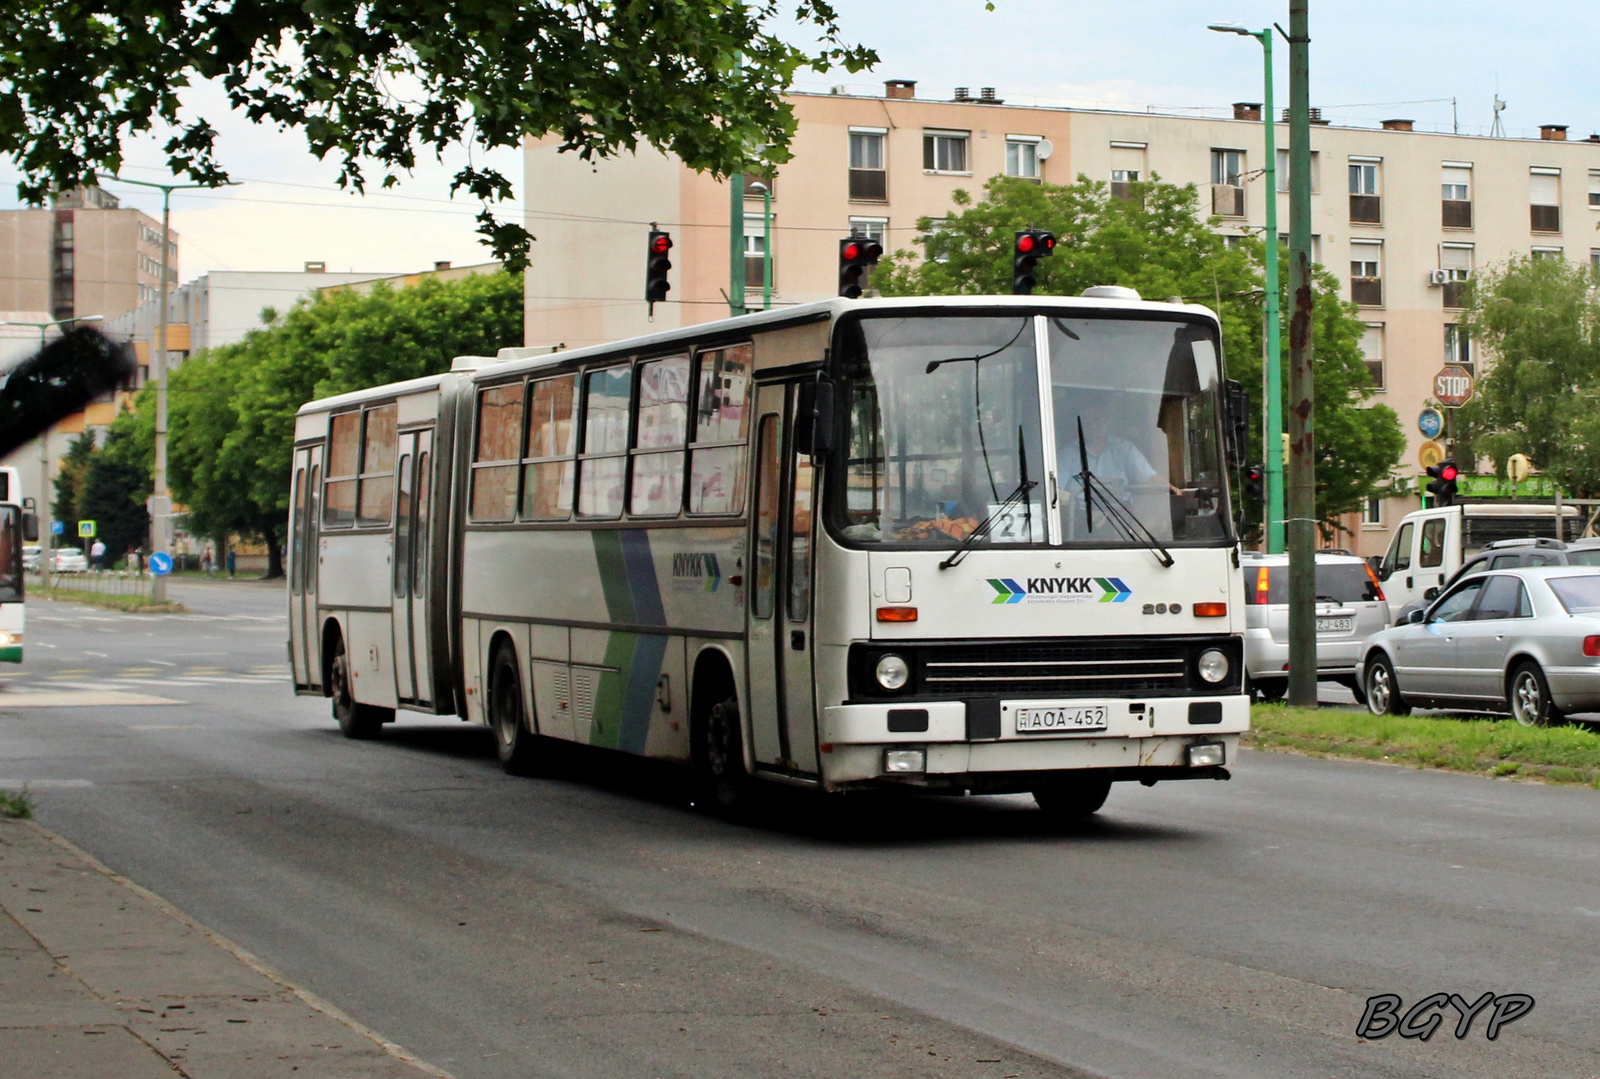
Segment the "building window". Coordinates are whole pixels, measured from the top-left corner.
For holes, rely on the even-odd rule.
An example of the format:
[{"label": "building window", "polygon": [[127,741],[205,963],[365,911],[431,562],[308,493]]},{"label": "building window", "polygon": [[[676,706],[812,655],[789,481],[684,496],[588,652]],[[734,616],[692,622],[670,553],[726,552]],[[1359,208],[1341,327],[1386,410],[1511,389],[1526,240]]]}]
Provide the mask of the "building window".
[{"label": "building window", "polygon": [[1536,260],[1549,259],[1559,259],[1563,257],[1563,248],[1551,246],[1535,246],[1530,249],[1531,258]]},{"label": "building window", "polygon": [[1591,271],[1600,277],[1600,248],[1591,248],[1590,253],[1590,263]]},{"label": "building window", "polygon": [[1556,169],[1535,167],[1530,172],[1530,225],[1533,232],[1555,233],[1561,231],[1560,210],[1560,170]]},{"label": "building window", "polygon": [[1588,177],[1588,205],[1592,208],[1600,209],[1600,170],[1589,170]]},{"label": "building window", "polygon": [[[1276,151],[1275,181],[1277,192],[1286,193],[1290,192],[1291,176],[1291,167],[1290,150],[1279,147]],[[1311,190],[1313,194],[1320,192],[1320,152],[1312,150],[1310,156]]]},{"label": "building window", "polygon": [[1385,328],[1383,323],[1367,323],[1361,342],[1361,346],[1367,369],[1376,390],[1381,391],[1386,390],[1385,368]]},{"label": "building window", "polygon": [[1006,175],[1040,182],[1042,176],[1039,149],[1042,140],[1040,136],[1012,135],[1008,134],[1006,138]]},{"label": "building window", "polygon": [[1463,367],[1470,374],[1474,369],[1470,333],[1466,326],[1448,323],[1445,327],[1445,364]]},{"label": "building window", "polygon": [[1244,179],[1245,163],[1245,151],[1230,149],[1211,149],[1212,214],[1228,217],[1245,217]]},{"label": "building window", "polygon": [[853,201],[887,201],[887,181],[885,145],[886,131],[879,129],[852,129],[849,134],[849,198]]},{"label": "building window", "polygon": [[968,144],[969,134],[964,132],[947,132],[925,131],[923,137],[923,167],[925,171],[968,174]]},{"label": "building window", "polygon": [[1469,244],[1447,244],[1440,247],[1440,267],[1442,279],[1443,303],[1444,308],[1463,308],[1465,299],[1466,285],[1472,274],[1474,247]]},{"label": "building window", "polygon": [[1362,306],[1383,306],[1382,273],[1382,242],[1352,242],[1350,268],[1352,302]]},{"label": "building window", "polygon": [[[1312,234],[1311,239],[1311,254],[1313,263],[1322,264],[1321,249],[1321,239],[1320,234]],[[1290,233],[1282,232],[1278,235],[1280,246],[1287,249],[1291,243]]]},{"label": "building window", "polygon": [[1379,183],[1380,160],[1367,158],[1351,158],[1348,166],[1350,215],[1350,223],[1365,224],[1378,224],[1382,223]]},{"label": "building window", "polygon": [[1363,526],[1381,527],[1383,523],[1383,511],[1384,499],[1375,496],[1367,498],[1362,518]]},{"label": "building window", "polygon": [[1470,165],[1447,164],[1442,166],[1441,181],[1442,213],[1442,227],[1468,229],[1473,228],[1472,185],[1472,169]]},{"label": "building window", "polygon": [[887,233],[889,225],[889,219],[885,217],[869,217],[851,216],[849,220],[849,232],[851,236],[874,241],[887,251]]},{"label": "building window", "polygon": [[1146,160],[1146,143],[1113,142],[1110,149],[1111,163],[1110,182],[1112,198],[1128,199],[1133,196],[1133,185],[1148,180]]},{"label": "building window", "polygon": [[[744,259],[746,288],[764,288],[764,260],[765,240],[763,220],[761,216],[750,217],[746,216],[744,224]],[[773,287],[776,288],[776,267],[774,250],[773,267]]]},{"label": "building window", "polygon": [[943,235],[949,226],[949,218],[935,218],[930,220],[928,228],[921,238],[926,258],[931,261],[948,262],[949,255]]}]

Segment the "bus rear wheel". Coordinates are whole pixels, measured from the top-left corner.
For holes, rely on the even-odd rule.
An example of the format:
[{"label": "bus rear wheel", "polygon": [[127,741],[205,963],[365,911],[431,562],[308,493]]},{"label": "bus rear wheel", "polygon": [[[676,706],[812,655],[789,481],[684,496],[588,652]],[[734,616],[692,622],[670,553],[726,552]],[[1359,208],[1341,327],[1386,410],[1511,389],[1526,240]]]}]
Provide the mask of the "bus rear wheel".
[{"label": "bus rear wheel", "polygon": [[346,738],[362,740],[378,737],[385,719],[392,719],[392,710],[355,701],[353,690],[351,666],[342,636],[336,635],[333,642],[333,652],[329,668],[329,682],[332,699],[332,712],[341,732]]},{"label": "bus rear wheel", "polygon": [[495,733],[498,758],[508,775],[529,776],[538,773],[538,738],[530,729],[525,719],[519,669],[514,649],[503,643],[496,651],[491,668],[489,708],[491,725]]},{"label": "bus rear wheel", "polygon": [[1053,778],[1034,787],[1032,792],[1040,810],[1051,823],[1064,824],[1076,822],[1095,814],[1105,803],[1111,786],[1111,780],[1085,775],[1067,775]]},{"label": "bus rear wheel", "polygon": [[742,734],[737,698],[730,696],[709,709],[703,722],[696,725],[699,736],[695,756],[699,796],[707,801],[713,810],[726,816],[734,816],[746,809],[750,799],[750,781],[744,767]]}]

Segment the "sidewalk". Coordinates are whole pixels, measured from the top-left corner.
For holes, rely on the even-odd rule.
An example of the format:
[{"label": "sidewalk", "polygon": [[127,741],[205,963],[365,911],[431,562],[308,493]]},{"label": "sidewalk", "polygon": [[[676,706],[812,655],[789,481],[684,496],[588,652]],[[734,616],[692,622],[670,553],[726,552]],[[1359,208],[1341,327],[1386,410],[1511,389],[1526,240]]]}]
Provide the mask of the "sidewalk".
[{"label": "sidewalk", "polygon": [[423,1063],[342,1014],[231,943],[195,924],[178,910],[32,822],[0,820],[0,1072],[37,1079],[115,1076],[119,1079],[241,1079],[265,1076],[381,1077],[385,1079],[450,1079],[444,1072]]}]

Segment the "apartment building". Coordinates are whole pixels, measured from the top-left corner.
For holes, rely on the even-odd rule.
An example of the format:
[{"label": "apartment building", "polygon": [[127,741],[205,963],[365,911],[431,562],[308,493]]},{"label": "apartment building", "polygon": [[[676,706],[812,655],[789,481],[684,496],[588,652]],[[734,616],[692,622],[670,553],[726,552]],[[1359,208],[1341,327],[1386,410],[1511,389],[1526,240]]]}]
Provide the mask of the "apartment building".
[{"label": "apartment building", "polygon": [[[0,211],[0,309],[48,311],[52,320],[98,315],[111,320],[155,298],[160,288],[162,241],[161,223],[136,209],[122,208],[117,197],[95,186],[67,191],[53,198],[51,208]],[[169,283],[179,280],[179,236],[169,232]]]},{"label": "apartment building", "polygon": [[[978,191],[996,173],[1065,184],[1082,175],[1116,186],[1148,179],[1197,184],[1223,235],[1242,235],[1264,229],[1267,199],[1277,198],[1280,232],[1288,234],[1288,124],[1277,125],[1276,193],[1264,190],[1264,133],[1259,106],[1241,102],[1227,118],[1009,105],[988,89],[937,100],[916,96],[914,82],[886,82],[884,96],[793,94],[797,125],[792,159],[770,182],[774,304],[800,303],[834,295],[838,239],[853,232],[879,239],[887,250],[917,249],[917,219],[952,213],[954,190]],[[1408,120],[1394,119],[1372,129],[1313,123],[1313,257],[1336,275],[1367,326],[1363,345],[1380,401],[1397,411],[1409,441],[1400,474],[1420,474],[1418,413],[1430,403],[1433,376],[1447,360],[1481,373],[1483,358],[1458,323],[1464,282],[1478,269],[1520,254],[1600,264],[1600,136],[1568,141],[1563,125],[1546,125],[1540,139],[1492,138],[1416,131]],[[748,305],[760,307],[764,204],[759,188],[743,199],[744,247],[737,265],[730,251],[730,190],[654,150],[591,164],[560,153],[552,140],[530,144],[526,153],[527,212],[536,242],[526,285],[526,344],[576,347],[726,316],[730,274],[745,275]],[[672,291],[648,322],[643,296],[646,233],[653,221],[674,234]],[[1383,551],[1395,521],[1420,503],[1415,496],[1375,503],[1344,521],[1360,554]]]}]

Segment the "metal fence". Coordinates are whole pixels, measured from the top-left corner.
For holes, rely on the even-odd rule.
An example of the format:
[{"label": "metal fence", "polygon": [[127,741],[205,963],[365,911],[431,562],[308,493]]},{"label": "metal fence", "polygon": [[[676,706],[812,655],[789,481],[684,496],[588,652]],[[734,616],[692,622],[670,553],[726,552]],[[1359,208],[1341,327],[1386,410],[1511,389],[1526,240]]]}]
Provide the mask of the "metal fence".
[{"label": "metal fence", "polygon": [[97,593],[111,595],[152,597],[155,579],[150,574],[125,571],[102,571],[31,573],[26,574],[26,587],[45,588]]}]

